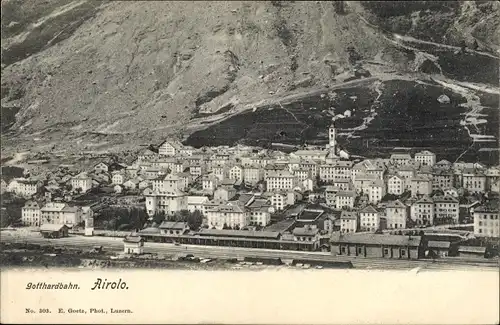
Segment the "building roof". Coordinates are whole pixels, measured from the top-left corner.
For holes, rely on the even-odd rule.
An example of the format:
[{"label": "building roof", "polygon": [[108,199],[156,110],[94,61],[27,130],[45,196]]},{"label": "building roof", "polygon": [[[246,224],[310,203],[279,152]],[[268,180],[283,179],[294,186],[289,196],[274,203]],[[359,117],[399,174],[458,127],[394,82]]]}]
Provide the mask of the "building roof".
[{"label": "building roof", "polygon": [[426,195],[424,195],[424,196],[415,202],[416,203],[427,203],[431,204],[434,203],[434,200],[430,197]]},{"label": "building roof", "polygon": [[359,212],[362,213],[378,213],[377,209],[371,205],[369,205],[367,206]]},{"label": "building roof", "polygon": [[420,236],[389,235],[380,234],[358,233],[348,233],[344,234],[338,233],[333,233],[331,238],[331,242],[336,243],[343,243],[375,245],[400,246],[405,246],[416,247],[420,246],[421,240]]},{"label": "building roof", "polygon": [[449,249],[451,244],[450,243],[449,241],[428,241],[427,247],[430,248],[444,248]]},{"label": "building roof", "polygon": [[298,215],[297,220],[302,220],[313,221],[318,219],[324,212],[323,210],[315,210],[305,209]]},{"label": "building roof", "polygon": [[418,155],[425,156],[435,156],[435,154],[427,150],[423,150],[425,151],[418,152],[414,155],[416,156]]},{"label": "building roof", "polygon": [[31,201],[27,201],[23,207],[24,208],[38,209],[40,207],[38,203],[39,202],[33,201],[29,200]]},{"label": "building roof", "polygon": [[231,237],[236,237],[259,238],[263,238],[276,239],[280,236],[280,232],[268,231],[257,231],[235,230],[230,230],[208,229],[202,229],[195,234],[198,235],[218,236]]},{"label": "building roof", "polygon": [[356,195],[355,191],[339,191],[336,196],[339,197],[355,197]]},{"label": "building roof", "polygon": [[486,251],[486,247],[474,246],[459,246],[458,248],[458,252],[463,252],[474,253],[485,254]]},{"label": "building roof", "polygon": [[208,197],[204,196],[188,196],[187,201],[188,205],[191,204],[202,204],[209,201]]},{"label": "building roof", "polygon": [[188,226],[186,222],[165,221],[164,221],[163,221],[158,228],[161,229],[178,229],[182,230],[188,228]]},{"label": "building roof", "polygon": [[313,228],[309,227],[305,226],[307,227],[298,227],[293,230],[293,235],[298,236],[314,236],[318,234],[319,230],[318,228]]},{"label": "building roof", "polygon": [[131,243],[139,243],[144,241],[142,237],[141,236],[133,235],[129,235],[124,238],[124,242]]},{"label": "building roof", "polygon": [[442,202],[449,203],[459,203],[458,199],[455,198],[449,195],[443,195],[445,196],[437,195],[432,198],[435,203],[444,203]]},{"label": "building roof", "polygon": [[386,205],[387,208],[406,208],[406,205],[399,200],[395,200],[395,201],[388,202]]},{"label": "building roof", "polygon": [[67,228],[67,226],[63,224],[42,224],[40,227],[40,231],[43,232],[50,232],[59,231],[65,227]]},{"label": "building roof", "polygon": [[342,210],[340,218],[343,219],[357,219],[357,215],[358,216],[356,211],[348,211]]}]

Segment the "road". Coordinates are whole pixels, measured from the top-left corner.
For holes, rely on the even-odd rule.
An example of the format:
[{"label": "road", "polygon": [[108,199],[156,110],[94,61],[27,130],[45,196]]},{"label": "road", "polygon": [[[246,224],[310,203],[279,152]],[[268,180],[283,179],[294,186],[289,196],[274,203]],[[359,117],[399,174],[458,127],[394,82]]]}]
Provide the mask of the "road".
[{"label": "road", "polygon": [[[401,269],[464,270],[478,269],[491,270],[498,270],[498,261],[484,260],[475,261],[456,258],[448,258],[444,260],[395,260],[372,258],[363,258],[334,256],[326,252],[307,252],[230,247],[187,245],[178,246],[166,243],[157,243],[145,242],[144,253],[155,253],[161,255],[181,255],[192,254],[199,257],[212,258],[241,258],[248,257],[271,258],[279,258],[283,260],[300,259],[334,262],[352,262],[355,268],[370,269]],[[2,231],[0,241],[6,242],[29,243],[79,249],[89,249],[100,244],[106,251],[122,252],[123,248],[122,238],[73,236],[57,239],[45,239],[36,234],[20,236],[14,232]]]}]

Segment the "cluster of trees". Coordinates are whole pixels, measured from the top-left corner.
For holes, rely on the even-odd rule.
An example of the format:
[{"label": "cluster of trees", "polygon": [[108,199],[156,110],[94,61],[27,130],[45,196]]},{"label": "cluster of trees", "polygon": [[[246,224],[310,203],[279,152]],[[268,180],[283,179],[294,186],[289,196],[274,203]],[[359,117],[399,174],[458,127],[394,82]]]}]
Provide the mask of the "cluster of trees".
[{"label": "cluster of trees", "polygon": [[177,213],[173,215],[167,215],[164,211],[160,211],[156,212],[153,216],[153,222],[158,225],[159,225],[164,221],[186,222],[191,230],[198,230],[201,226],[203,222],[203,216],[201,212],[197,210],[193,212],[189,212],[188,210],[182,210]]},{"label": "cluster of trees", "polygon": [[108,230],[116,230],[120,231],[131,230],[137,230],[142,229],[148,218],[146,211],[144,209],[136,207],[130,208],[112,207],[108,206],[99,212],[94,219],[94,224],[96,228],[102,228]]}]

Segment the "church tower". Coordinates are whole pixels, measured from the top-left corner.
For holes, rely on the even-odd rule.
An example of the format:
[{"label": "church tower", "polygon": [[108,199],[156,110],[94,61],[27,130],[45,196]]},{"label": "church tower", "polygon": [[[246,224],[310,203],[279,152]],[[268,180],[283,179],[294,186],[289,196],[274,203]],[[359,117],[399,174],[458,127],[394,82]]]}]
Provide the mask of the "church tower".
[{"label": "church tower", "polygon": [[329,128],[329,146],[330,156],[336,156],[336,132],[334,124],[332,123]]}]

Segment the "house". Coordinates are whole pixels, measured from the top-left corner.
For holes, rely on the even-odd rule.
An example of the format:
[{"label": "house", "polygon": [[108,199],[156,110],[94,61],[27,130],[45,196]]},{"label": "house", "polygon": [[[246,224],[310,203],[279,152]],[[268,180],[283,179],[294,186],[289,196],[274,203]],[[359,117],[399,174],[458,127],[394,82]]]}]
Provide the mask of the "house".
[{"label": "house", "polygon": [[119,171],[116,171],[112,173],[112,184],[121,185],[125,182],[125,176],[123,172]]},{"label": "house", "polygon": [[248,213],[246,213],[245,208],[237,204],[231,204],[227,203],[218,205],[207,211],[207,221],[209,228],[222,229],[224,228],[224,226],[232,228],[240,229],[248,225],[250,221]]},{"label": "house", "polygon": [[417,197],[423,195],[430,195],[432,192],[432,181],[428,177],[417,175],[411,179],[411,194],[413,197]]},{"label": "house", "polygon": [[459,198],[459,192],[456,188],[452,187],[444,189],[444,195],[451,196],[455,198]]},{"label": "house", "polygon": [[347,211],[343,210],[341,213],[340,220],[341,223],[340,228],[340,232],[343,233],[352,233],[357,231],[359,227],[359,216],[357,212],[355,211]]},{"label": "house", "polygon": [[72,189],[76,191],[80,191],[81,193],[85,193],[91,189],[92,187],[92,178],[88,176],[88,174],[84,172],[83,172],[72,178],[71,179],[71,183]]},{"label": "house", "polygon": [[212,167],[212,172],[214,176],[218,178],[219,181],[223,181],[225,179],[229,177],[229,167],[225,165],[215,165],[213,166]]},{"label": "house", "polygon": [[154,160],[154,159],[158,158],[158,153],[155,152],[148,148],[142,148],[137,154],[137,158],[139,162],[146,161]]},{"label": "house", "polygon": [[292,174],[288,171],[283,171],[279,172],[269,173],[266,179],[266,187],[268,191],[279,190],[293,190],[298,184],[298,180],[297,176]]},{"label": "house", "polygon": [[452,163],[446,160],[442,160],[438,162],[434,165],[435,168],[447,170],[451,168],[452,167]]},{"label": "house", "polygon": [[251,185],[251,186],[255,186],[256,184],[264,179],[264,171],[261,166],[257,165],[245,165],[243,173],[244,173],[243,178],[245,183]]},{"label": "house", "polygon": [[66,225],[62,224],[42,224],[40,227],[40,231],[41,235],[45,238],[57,238],[68,237],[69,229]]},{"label": "house", "polygon": [[478,207],[474,209],[473,215],[474,221],[474,235],[480,237],[500,237],[499,209],[498,204],[496,205],[483,205]]},{"label": "house", "polygon": [[335,208],[341,210],[339,209],[348,208],[353,208],[354,206],[354,202],[356,197],[356,193],[353,191],[338,191],[335,197]]},{"label": "house", "polygon": [[210,175],[203,175],[202,178],[202,187],[203,191],[207,193],[212,194],[218,186],[219,184],[219,179],[215,176],[212,174],[208,174]]},{"label": "house", "polygon": [[458,248],[458,255],[459,257],[472,258],[476,258],[481,259],[485,258],[486,254],[486,247],[474,246],[468,246],[460,245]]},{"label": "house", "polygon": [[332,207],[336,205],[336,192],[337,194],[340,190],[336,187],[332,186],[327,186],[325,189],[325,200],[327,205]]},{"label": "house", "polygon": [[58,224],[75,225],[79,224],[82,220],[82,211],[81,207],[70,206],[65,203],[53,202],[47,202],[40,210],[41,224]]},{"label": "house", "polygon": [[397,229],[406,228],[406,222],[408,215],[407,206],[399,200],[395,200],[386,204],[386,208],[387,228],[390,229]]},{"label": "house", "polygon": [[306,180],[305,178],[299,186],[305,191],[309,191],[312,192],[317,186],[317,184],[316,179],[312,178],[307,178]]},{"label": "house", "polygon": [[175,140],[171,139],[173,140],[166,140],[160,144],[159,148],[158,149],[158,154],[161,156],[174,156],[179,155],[181,154],[181,150],[183,146],[179,141]]},{"label": "house", "polygon": [[197,163],[198,164],[191,164],[189,167],[189,174],[193,176],[194,177],[198,177],[205,173],[206,169],[205,165]]},{"label": "house", "polygon": [[459,224],[459,203],[458,199],[454,198],[455,197],[444,195],[446,196],[434,196],[433,199],[435,207],[434,212],[435,210],[435,216],[434,223],[438,223],[441,224],[445,223],[450,224],[450,223],[455,224]]},{"label": "house", "polygon": [[414,202],[411,206],[410,216],[417,226],[424,225],[434,225],[435,209],[435,205],[433,199],[428,196],[423,196],[423,197]]},{"label": "house", "polygon": [[420,163],[420,165],[427,166],[432,166],[436,164],[436,155],[433,153],[427,150],[423,150],[425,151],[418,152],[416,153],[414,158],[416,162]]},{"label": "house", "polygon": [[121,194],[123,191],[123,187],[120,185],[116,185],[113,187],[113,191],[117,194]]},{"label": "house", "polygon": [[205,206],[205,204],[209,201],[208,197],[204,196],[188,196],[187,200],[188,206],[188,211],[192,213],[192,212],[196,211],[196,210],[200,212],[204,215],[206,215]]},{"label": "house", "polygon": [[485,173],[486,179],[486,190],[489,191],[499,193],[500,191],[500,168],[499,166],[495,166],[487,169]]},{"label": "house", "polygon": [[412,160],[410,154],[406,153],[393,153],[392,155],[391,153],[390,159],[391,163],[395,165],[407,165],[411,164]]},{"label": "house", "polygon": [[453,172],[449,170],[435,169],[432,174],[432,189],[435,190],[445,190],[445,189],[453,187],[454,183],[454,176]]},{"label": "house", "polygon": [[403,178],[397,175],[394,175],[388,178],[388,194],[397,195],[399,195],[398,196],[403,194],[405,190],[405,183]]},{"label": "house", "polygon": [[374,258],[405,259],[417,259],[421,256],[422,244],[422,240],[420,236],[386,235],[381,234],[355,233],[333,233],[330,241],[331,245],[331,251],[333,255],[352,256]]},{"label": "house", "polygon": [[251,203],[246,205],[247,208],[250,214],[250,224],[263,226],[267,226],[271,221],[271,212],[274,212],[274,209],[268,200],[263,198],[255,198]]},{"label": "house", "polygon": [[329,182],[336,178],[336,165],[334,164],[323,164],[319,166],[319,179],[325,182]]},{"label": "house", "polygon": [[360,193],[367,194],[369,193],[369,188],[372,183],[380,181],[379,177],[376,175],[370,175],[363,173],[358,173],[355,177],[353,182],[354,186],[355,189],[358,194]]},{"label": "house", "polygon": [[359,211],[359,215],[360,231],[374,232],[378,230],[384,230],[386,227],[386,218],[381,218],[381,214],[373,205],[369,205]]},{"label": "house", "polygon": [[288,206],[288,202],[287,204],[288,198],[287,193],[282,191],[274,191],[276,192],[271,192],[270,200],[271,204],[275,209],[276,211],[280,211],[284,210],[285,207]]},{"label": "house", "polygon": [[181,222],[163,221],[158,228],[160,229],[160,234],[167,235],[173,235],[177,236],[182,235],[189,231],[189,227],[187,223],[185,222]]},{"label": "house", "polygon": [[383,180],[379,179],[370,183],[368,186],[368,194],[369,202],[373,204],[375,204],[381,201],[385,194],[386,193],[385,189],[385,185]]},{"label": "house", "polygon": [[23,225],[28,226],[40,226],[40,224],[41,216],[40,218],[41,212],[40,205],[35,201],[27,201],[23,207],[21,213],[21,221]]},{"label": "house", "polygon": [[32,180],[19,179],[18,181],[17,179],[17,186],[14,191],[15,191],[15,193],[21,196],[26,198],[31,197],[37,193],[42,186],[42,183],[38,181]]},{"label": "house", "polygon": [[425,252],[425,256],[428,257],[444,257],[449,256],[451,243],[448,241],[432,241],[432,240],[427,242],[427,249]]},{"label": "house", "polygon": [[187,198],[187,193],[175,188],[162,192],[153,191],[149,189],[145,189],[144,192],[147,215],[152,216],[157,212],[162,211],[169,215],[172,215],[179,211],[188,209]]},{"label": "house", "polygon": [[312,160],[318,162],[322,162],[326,161],[326,158],[328,154],[328,151],[324,150],[298,150],[289,154],[292,157],[297,158],[305,160]]},{"label": "house", "polygon": [[162,192],[177,189],[183,191],[187,188],[187,184],[188,182],[185,177],[181,177],[179,174],[170,174],[158,177],[152,181],[152,186],[154,191]]},{"label": "house", "polygon": [[243,167],[239,165],[234,165],[229,168],[229,179],[231,179],[239,181],[243,181],[244,171]]},{"label": "house", "polygon": [[131,179],[123,183],[123,187],[129,190],[137,189],[139,185],[140,181],[137,179]]},{"label": "house", "polygon": [[410,191],[411,189],[411,180],[415,177],[416,173],[416,171],[414,167],[410,166],[400,166],[396,171],[396,175],[398,175],[403,181],[403,192],[406,191]]},{"label": "house", "polygon": [[306,225],[308,226],[294,228],[293,232],[292,233],[295,241],[302,242],[309,242],[313,244],[312,250],[314,250],[318,249],[320,240],[319,239],[319,230],[316,226]]},{"label": "house", "polygon": [[98,174],[103,173],[107,173],[109,171],[109,167],[106,163],[102,162],[100,162],[94,166],[94,173]]},{"label": "house", "polygon": [[141,236],[135,235],[130,235],[125,237],[123,241],[124,243],[124,253],[127,254],[131,254],[138,255],[143,254],[144,246],[144,240]]},{"label": "house", "polygon": [[465,169],[462,175],[463,187],[472,193],[486,193],[486,176],[484,172],[478,170],[472,169]]},{"label": "house", "polygon": [[217,200],[228,201],[233,198],[236,194],[236,191],[234,187],[228,186],[222,186],[218,188],[217,188],[215,192],[214,193],[214,199]]}]

